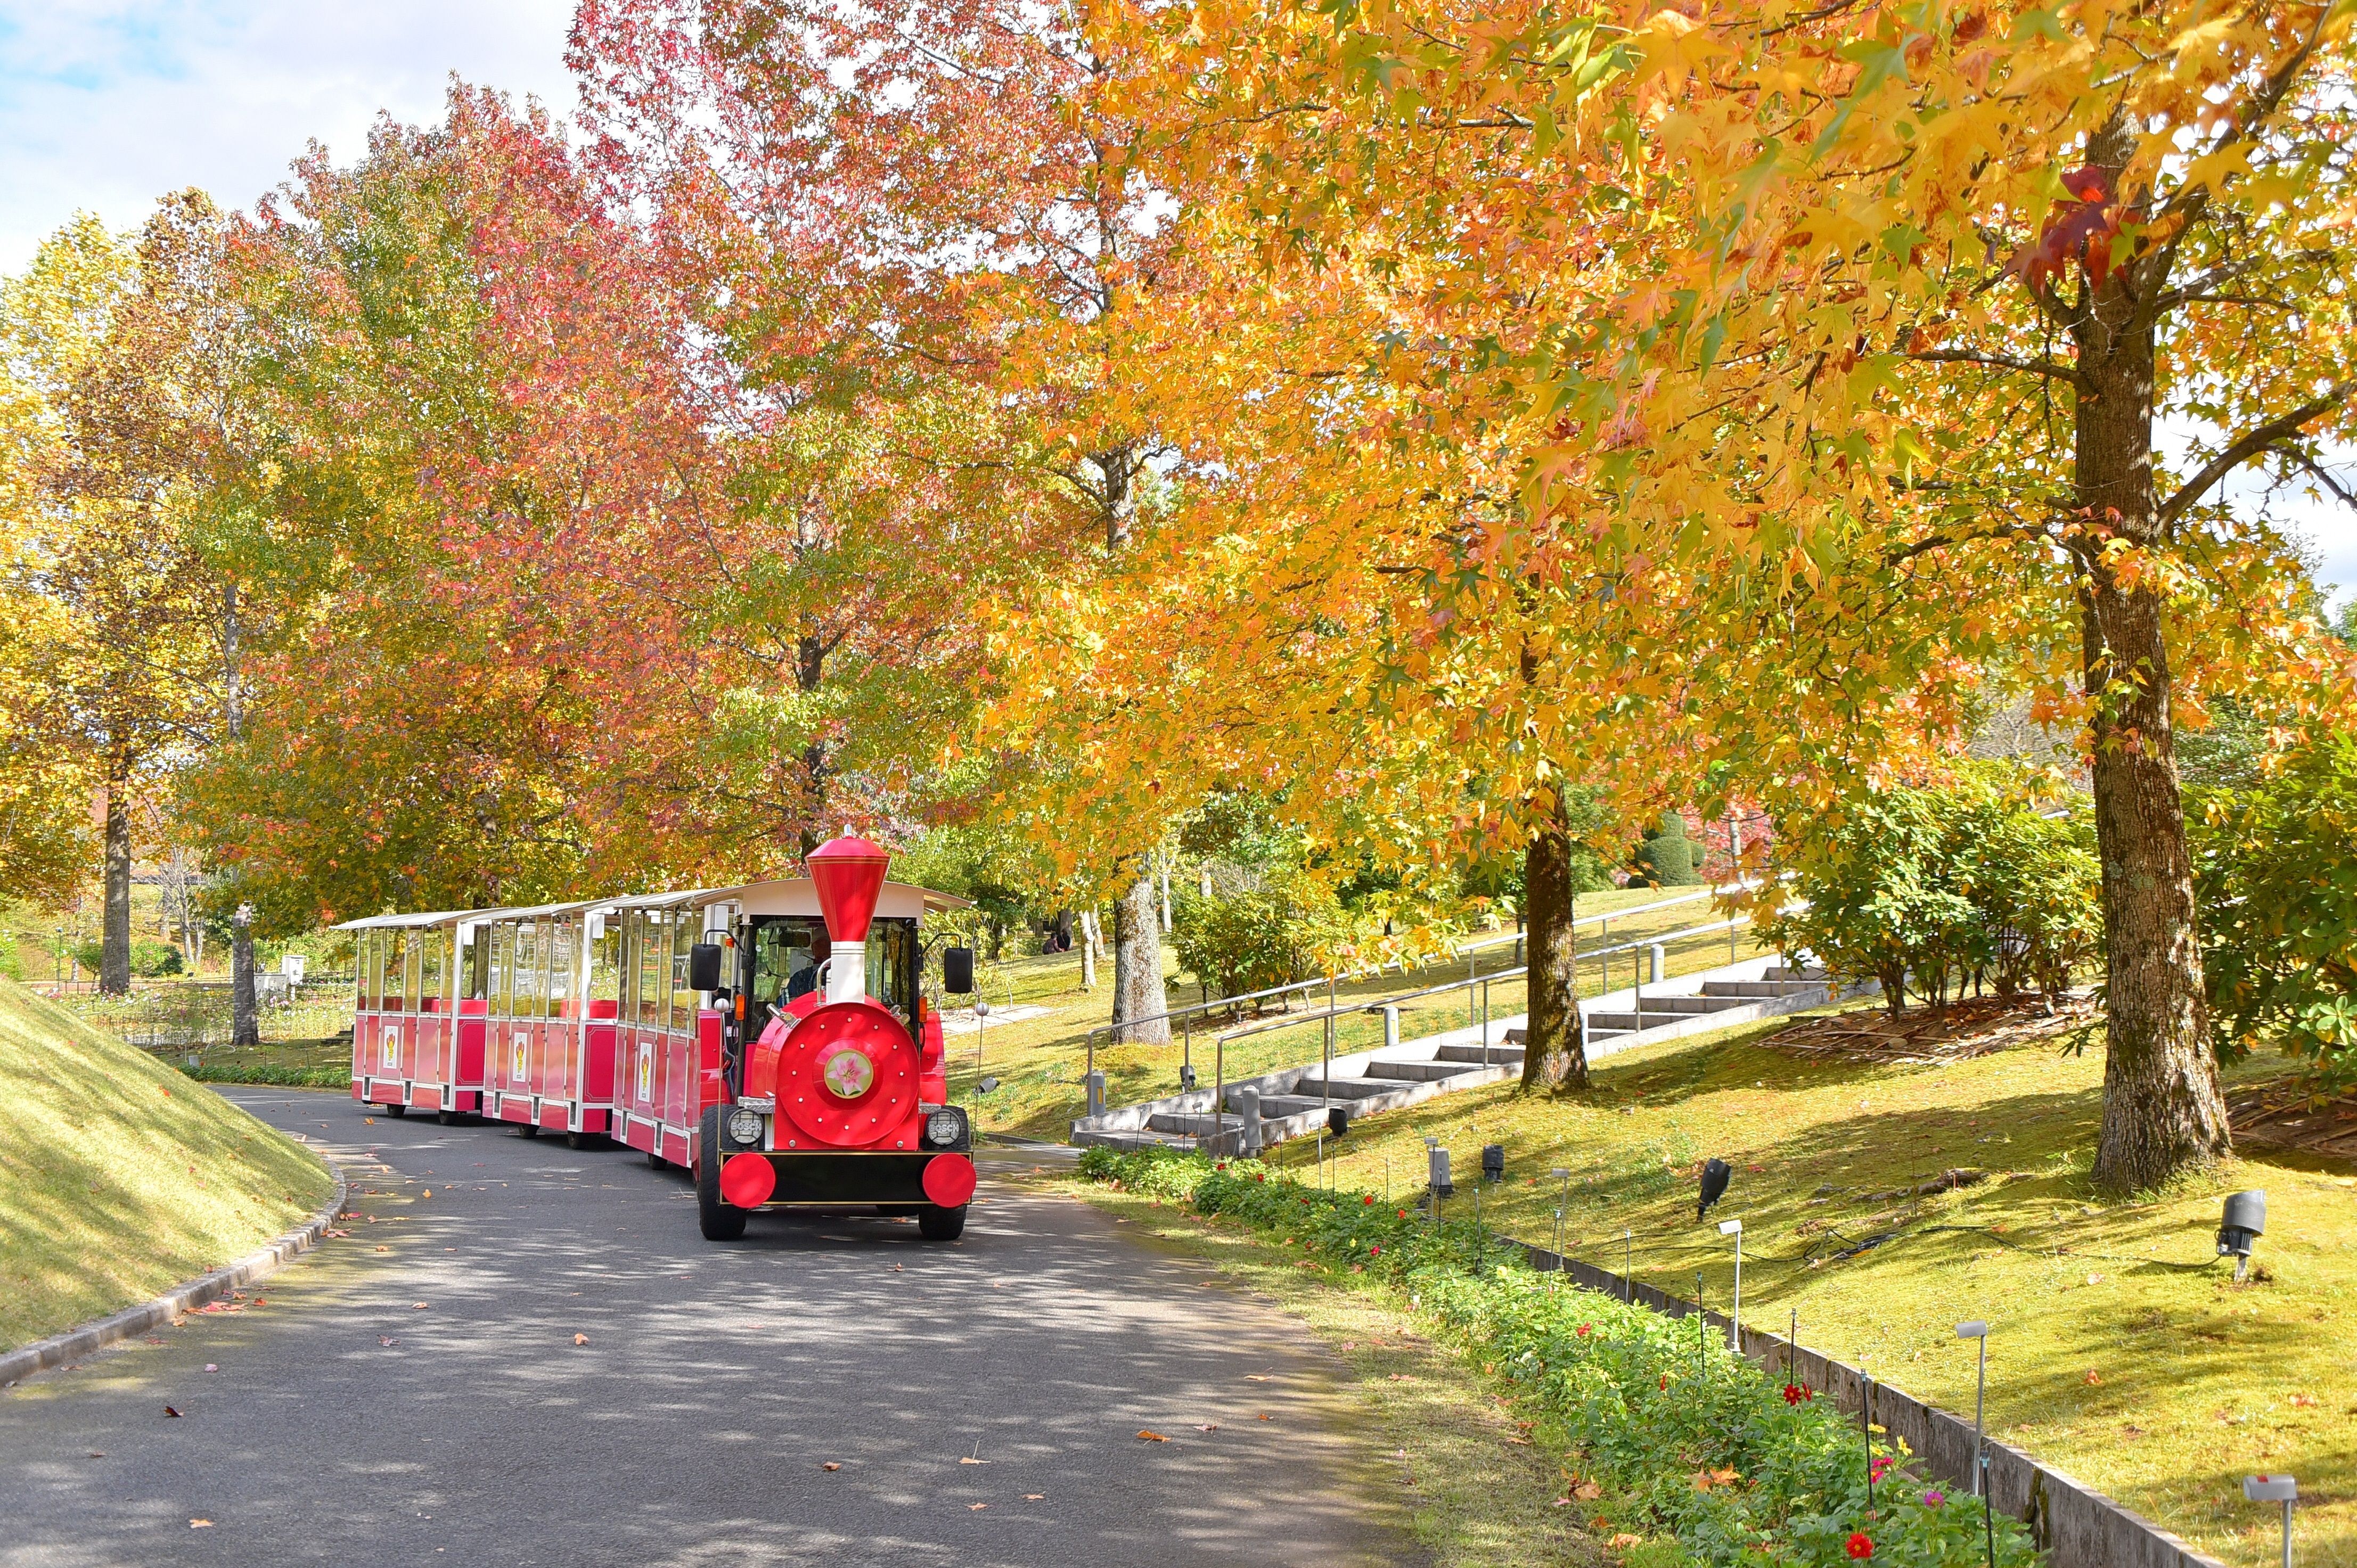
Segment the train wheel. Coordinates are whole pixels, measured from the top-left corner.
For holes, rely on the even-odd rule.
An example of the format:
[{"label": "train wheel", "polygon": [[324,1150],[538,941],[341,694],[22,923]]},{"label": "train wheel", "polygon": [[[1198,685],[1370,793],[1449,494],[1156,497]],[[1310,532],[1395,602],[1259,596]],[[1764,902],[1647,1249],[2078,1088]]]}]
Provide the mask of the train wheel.
[{"label": "train wheel", "polygon": [[566,1141],[568,1148],[577,1151],[588,1148],[593,1141],[593,1134],[582,1132],[571,1132],[566,1134]]},{"label": "train wheel", "polygon": [[384,1109],[392,1115],[397,1117],[405,1117],[408,1108],[405,1104],[394,1103],[386,1105]]},{"label": "train wheel", "polygon": [[723,1241],[739,1240],[746,1230],[748,1213],[724,1201],[719,1187],[720,1125],[717,1107],[707,1109],[702,1120],[700,1147],[703,1156],[694,1169],[701,1234],[708,1240]]},{"label": "train wheel", "polygon": [[541,1130],[536,1123],[526,1122],[516,1124],[516,1131],[520,1136],[526,1138],[538,1138]]},{"label": "train wheel", "polygon": [[436,1120],[439,1125],[449,1126],[456,1123],[457,1117],[455,1112],[446,1108],[436,1112]]},{"label": "train wheel", "polygon": [[668,1166],[669,1163],[662,1155],[651,1149],[645,1152],[646,1164],[651,1170],[658,1172],[664,1171]]},{"label": "train wheel", "polygon": [[920,1236],[927,1240],[947,1241],[956,1240],[962,1235],[968,1209],[963,1206],[950,1209],[929,1204],[919,1211],[918,1220]]}]

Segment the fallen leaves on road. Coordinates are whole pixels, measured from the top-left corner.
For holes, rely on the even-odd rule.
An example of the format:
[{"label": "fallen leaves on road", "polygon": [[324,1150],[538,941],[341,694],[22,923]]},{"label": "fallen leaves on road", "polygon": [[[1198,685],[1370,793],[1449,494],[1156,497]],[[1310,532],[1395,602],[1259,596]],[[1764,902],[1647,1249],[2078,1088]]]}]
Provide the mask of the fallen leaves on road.
[{"label": "fallen leaves on road", "polygon": [[429,1306],[428,1303],[420,1301],[413,1304],[413,1310],[427,1310]]},{"label": "fallen leaves on road", "polygon": [[1141,1429],[1136,1434],[1138,1440],[1157,1443],[1166,1443],[1170,1440],[1164,1435],[1148,1429]]},{"label": "fallen leaves on road", "polygon": [[380,1343],[382,1347],[390,1348],[398,1344],[397,1338],[389,1337],[381,1337]]},{"label": "fallen leaves on road", "polygon": [[1245,1380],[1263,1381],[1273,1380],[1269,1374],[1245,1374]]},{"label": "fallen leaves on road", "polygon": [[822,1467],[823,1471],[829,1472],[838,1471],[843,1467],[839,1462],[829,1461],[823,1463]]},{"label": "fallen leaves on road", "polygon": [[188,1521],[191,1529],[212,1528],[214,1522],[208,1519],[193,1518]]},{"label": "fallen leaves on road", "polygon": [[974,1455],[960,1456],[959,1461],[960,1465],[985,1465],[992,1462]]},{"label": "fallen leaves on road", "polygon": [[1219,1428],[1218,1423],[1197,1423],[1196,1429],[1208,1434],[1216,1432]]},{"label": "fallen leaves on road", "polygon": [[573,1338],[573,1343],[577,1347],[586,1346],[590,1343],[589,1337],[583,1333],[576,1333]]},{"label": "fallen leaves on road", "polygon": [[977,1502],[967,1505],[970,1511],[978,1511],[987,1508],[989,1504],[983,1502]]},{"label": "fallen leaves on road", "polygon": [[204,1369],[207,1373],[214,1373],[219,1371],[219,1366],[215,1363],[206,1363]]},{"label": "fallen leaves on road", "polygon": [[383,1245],[379,1245],[374,1248],[375,1252],[382,1253],[390,1251],[389,1246]]},{"label": "fallen leaves on road", "polygon": [[1024,1500],[1044,1500],[1045,1494],[1024,1494]]},{"label": "fallen leaves on road", "polygon": [[164,1415],[168,1418],[179,1418],[182,1413],[173,1406],[167,1404],[164,1408]]},{"label": "fallen leaves on road", "polygon": [[431,1188],[425,1188],[422,1195],[425,1198],[430,1198],[433,1195]]}]

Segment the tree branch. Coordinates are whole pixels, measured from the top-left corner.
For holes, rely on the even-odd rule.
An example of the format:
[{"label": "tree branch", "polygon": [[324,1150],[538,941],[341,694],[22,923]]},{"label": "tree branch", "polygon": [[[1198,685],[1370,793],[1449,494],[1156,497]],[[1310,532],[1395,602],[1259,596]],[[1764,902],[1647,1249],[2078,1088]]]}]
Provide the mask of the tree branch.
[{"label": "tree branch", "polygon": [[2172,531],[2180,515],[2235,467],[2288,437],[2298,434],[2304,424],[2346,402],[2350,386],[2345,382],[2336,383],[2321,396],[2246,433],[2209,463],[2158,510],[2156,523],[2163,533]]},{"label": "tree branch", "polygon": [[2068,381],[2080,391],[2093,391],[2091,379],[2075,367],[2050,359],[2041,358],[2033,360],[2004,355],[1954,349],[1911,352],[1905,357],[1917,361],[1974,363]]}]

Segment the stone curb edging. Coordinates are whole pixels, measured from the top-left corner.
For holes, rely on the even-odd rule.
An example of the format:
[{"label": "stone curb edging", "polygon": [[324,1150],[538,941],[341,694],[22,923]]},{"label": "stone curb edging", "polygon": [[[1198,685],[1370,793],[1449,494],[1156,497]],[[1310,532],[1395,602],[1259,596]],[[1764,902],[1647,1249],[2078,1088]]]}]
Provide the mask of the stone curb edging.
[{"label": "stone curb edging", "polygon": [[[1992,1505],[2025,1522],[2037,1547],[2061,1568],[2226,1568],[2222,1563],[2092,1487],[2010,1444],[1988,1437],[1986,1441]],[[1902,1440],[1932,1474],[1961,1487],[1971,1487],[1975,1456],[1973,1423],[1878,1380],[1872,1385],[1872,1418],[1895,1440]],[[1839,1405],[1855,1412],[1866,1399],[1866,1374],[1823,1353],[1746,1326],[1740,1330],[1744,1355],[1765,1369],[1796,1377],[1835,1398]],[[1681,1319],[1695,1314],[1696,1304],[1527,1242],[1516,1241],[1534,1267],[1550,1272],[1559,1269],[1577,1284]],[[1703,1308],[1704,1320],[1724,1333],[1728,1318]]]},{"label": "stone curb edging", "polygon": [[93,1353],[106,1346],[176,1322],[185,1315],[268,1274],[317,1244],[348,1199],[349,1186],[340,1165],[320,1154],[335,1180],[334,1196],[302,1225],[241,1259],[180,1284],[158,1297],[0,1356],[0,1390],[34,1374]]}]

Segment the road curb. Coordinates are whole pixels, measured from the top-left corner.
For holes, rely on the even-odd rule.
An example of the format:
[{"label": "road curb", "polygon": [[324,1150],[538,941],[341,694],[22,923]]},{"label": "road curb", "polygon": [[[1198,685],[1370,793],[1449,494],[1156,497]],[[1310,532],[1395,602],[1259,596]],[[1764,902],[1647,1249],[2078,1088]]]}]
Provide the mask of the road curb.
[{"label": "road curb", "polygon": [[176,1322],[185,1315],[268,1274],[317,1244],[348,1199],[349,1187],[339,1165],[321,1155],[336,1184],[332,1198],[302,1224],[241,1259],[180,1284],[158,1297],[0,1356],[0,1389],[7,1388],[31,1375],[93,1353],[106,1346]]}]

